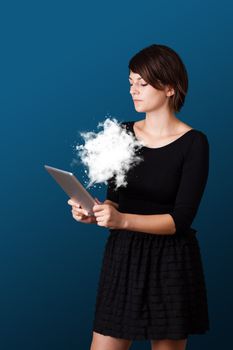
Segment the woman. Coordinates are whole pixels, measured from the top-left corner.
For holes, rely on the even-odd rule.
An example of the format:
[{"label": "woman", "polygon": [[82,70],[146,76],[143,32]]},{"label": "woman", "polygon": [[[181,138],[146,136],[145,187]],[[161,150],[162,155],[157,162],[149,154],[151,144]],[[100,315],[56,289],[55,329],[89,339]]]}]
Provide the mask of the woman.
[{"label": "woman", "polygon": [[77,206],[71,201],[73,217],[80,222],[93,223],[109,228],[110,233],[105,248],[97,295],[91,350],[128,350],[134,339],[151,339],[151,350],[185,350],[188,334],[201,334],[209,330],[207,295],[200,251],[195,229],[191,225],[196,215],[207,182],[209,167],[209,145],[207,137],[204,133],[179,120],[175,115],[183,106],[188,87],[188,78],[184,64],[176,52],[164,45],[150,45],[139,52],[129,61],[129,71],[130,91],[136,111],[145,113],[145,120],[123,122],[122,126],[132,133],[135,139],[143,141],[146,146],[137,151],[145,159],[127,173],[127,187],[115,189],[113,178],[109,181],[107,191],[107,200],[103,203],[98,202],[93,208],[94,216],[90,218],[86,217],[83,209]]}]

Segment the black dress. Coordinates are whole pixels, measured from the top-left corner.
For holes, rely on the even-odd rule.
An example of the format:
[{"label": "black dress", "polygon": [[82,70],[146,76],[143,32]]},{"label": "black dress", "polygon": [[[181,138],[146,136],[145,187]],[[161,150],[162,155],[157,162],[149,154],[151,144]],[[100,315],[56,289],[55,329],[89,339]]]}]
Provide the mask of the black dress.
[{"label": "black dress", "polygon": [[[184,339],[190,334],[202,334],[209,330],[209,323],[206,287],[199,244],[196,235],[197,231],[191,225],[196,214],[206,185],[209,169],[209,145],[207,137],[203,132],[196,129],[191,129],[174,141],[164,146],[156,148],[144,147],[136,151],[145,160],[129,170],[127,177],[127,187],[120,187],[115,192],[113,178],[108,181],[107,198],[119,204],[119,211],[125,213],[146,215],[167,213],[171,215],[176,227],[176,233],[171,235],[155,234],[119,229],[109,229],[109,234],[105,247],[98,287],[93,325],[93,330],[104,335],[120,338],[135,340],[150,339]],[[121,122],[136,138],[133,128],[133,121]]]}]

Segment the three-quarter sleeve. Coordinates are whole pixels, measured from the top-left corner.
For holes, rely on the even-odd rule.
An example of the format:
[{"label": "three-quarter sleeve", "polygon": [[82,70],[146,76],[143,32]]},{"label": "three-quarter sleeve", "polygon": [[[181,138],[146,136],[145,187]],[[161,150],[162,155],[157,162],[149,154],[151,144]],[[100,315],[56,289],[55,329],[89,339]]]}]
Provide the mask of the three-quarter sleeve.
[{"label": "three-quarter sleeve", "polygon": [[190,227],[196,215],[207,181],[209,170],[209,145],[207,137],[203,132],[199,131],[195,136],[184,159],[180,183],[178,189],[173,210],[169,212],[173,219],[176,227],[176,231],[175,234],[185,233]]},{"label": "three-quarter sleeve", "polygon": [[118,189],[115,189],[115,186],[114,177],[113,177],[107,181],[108,183],[106,197],[106,199],[108,199],[116,203],[119,203],[119,194]]}]

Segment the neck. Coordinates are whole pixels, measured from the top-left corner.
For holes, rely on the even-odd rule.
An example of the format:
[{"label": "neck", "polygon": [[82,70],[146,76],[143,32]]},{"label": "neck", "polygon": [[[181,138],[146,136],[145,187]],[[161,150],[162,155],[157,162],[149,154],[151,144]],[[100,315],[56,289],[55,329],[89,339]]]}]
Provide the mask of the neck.
[{"label": "neck", "polygon": [[157,111],[152,111],[146,112],[143,129],[149,134],[156,136],[165,136],[170,135],[174,132],[176,127],[179,122],[175,114],[170,111],[166,110],[155,110]]}]

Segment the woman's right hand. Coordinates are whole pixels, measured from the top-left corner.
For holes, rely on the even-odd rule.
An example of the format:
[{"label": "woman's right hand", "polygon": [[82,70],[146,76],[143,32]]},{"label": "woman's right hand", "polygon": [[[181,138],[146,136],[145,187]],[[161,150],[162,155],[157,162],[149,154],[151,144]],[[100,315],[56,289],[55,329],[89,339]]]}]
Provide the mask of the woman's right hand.
[{"label": "woman's right hand", "polygon": [[80,203],[76,202],[75,202],[71,199],[69,199],[67,203],[72,206],[72,215],[75,220],[80,222],[85,223],[91,224],[92,223],[96,223],[96,218],[94,215],[90,216],[88,216],[86,210],[81,207]]}]

